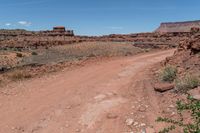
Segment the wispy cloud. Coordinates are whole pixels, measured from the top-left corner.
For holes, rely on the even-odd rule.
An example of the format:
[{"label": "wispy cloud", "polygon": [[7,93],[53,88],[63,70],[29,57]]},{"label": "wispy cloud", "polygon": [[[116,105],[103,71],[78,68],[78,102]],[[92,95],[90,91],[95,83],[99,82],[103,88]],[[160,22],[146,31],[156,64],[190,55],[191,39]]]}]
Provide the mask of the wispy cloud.
[{"label": "wispy cloud", "polygon": [[9,23],[6,23],[5,26],[11,26],[13,24]]},{"label": "wispy cloud", "polygon": [[110,26],[105,28],[108,28],[106,29],[117,30],[123,30],[124,28],[125,27],[117,26]]},{"label": "wispy cloud", "polygon": [[27,21],[19,21],[18,24],[22,26],[31,26],[32,23]]}]

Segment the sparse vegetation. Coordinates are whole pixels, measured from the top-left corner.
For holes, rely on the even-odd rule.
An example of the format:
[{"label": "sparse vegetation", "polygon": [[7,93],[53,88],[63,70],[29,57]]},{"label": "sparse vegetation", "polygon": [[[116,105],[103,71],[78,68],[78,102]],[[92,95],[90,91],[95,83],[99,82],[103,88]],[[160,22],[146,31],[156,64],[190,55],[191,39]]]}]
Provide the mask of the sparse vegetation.
[{"label": "sparse vegetation", "polygon": [[26,79],[28,79],[32,77],[32,75],[25,71],[21,70],[16,70],[12,71],[9,75],[8,73],[8,76],[11,80],[16,81]]},{"label": "sparse vegetation", "polygon": [[[169,132],[174,130],[177,127],[181,127],[183,133],[200,133],[200,101],[198,100],[193,99],[191,96],[188,96],[188,102],[186,103],[181,102],[183,101],[178,101],[177,104],[177,110],[180,117],[180,120],[174,120],[169,118],[165,118],[159,117],[157,120],[157,122],[164,122],[172,125],[166,128],[165,128],[161,131],[158,133],[169,133]],[[186,121],[183,117],[183,113],[186,111],[189,112],[192,121],[190,122]]]},{"label": "sparse vegetation", "polygon": [[82,57],[87,57],[91,55],[100,56],[104,56],[108,57],[113,56],[121,56],[132,55],[142,51],[142,49],[138,48],[135,47],[130,44],[126,43],[112,42],[84,42],[86,43],[81,43],[73,45],[69,45],[65,46],[57,47],[57,49],[62,48],[59,50],[63,50],[62,52],[66,54],[68,56],[75,57],[73,56]]},{"label": "sparse vegetation", "polygon": [[58,46],[51,48],[45,50],[41,52],[39,51],[31,52],[33,53],[31,54],[36,56],[31,56],[26,58],[23,60],[25,64],[33,64],[31,63],[43,64],[54,63],[71,61],[83,59],[93,57],[104,57],[123,56],[134,55],[145,51],[140,48],[138,48],[133,46],[129,43],[115,42],[82,42],[84,43],[80,43],[71,45]]},{"label": "sparse vegetation", "polygon": [[30,54],[34,55],[38,55],[38,53],[37,52],[33,52]]},{"label": "sparse vegetation", "polygon": [[[29,67],[26,68],[25,66],[35,66],[35,64],[39,66],[47,65],[51,66],[52,64],[56,67],[55,64],[59,64],[57,69],[61,68],[61,64],[58,63],[67,63],[82,60],[93,57],[93,58],[100,57],[126,56],[130,55],[134,55],[138,53],[144,52],[144,50],[133,46],[129,43],[125,42],[83,42],[79,43],[68,45],[59,46],[51,47],[48,49],[43,49],[33,50],[31,49],[22,51],[22,52],[17,51],[17,48],[12,49],[8,51],[2,50],[0,53],[3,56],[0,56],[0,65],[5,66],[13,69],[2,74],[6,78],[3,78],[3,82],[16,81],[26,79],[28,79],[33,77],[37,74],[35,74],[31,72]],[[39,71],[42,70],[42,67],[39,67],[35,72],[39,75],[45,74]],[[51,71],[52,69],[53,68],[49,67],[47,71]],[[16,57],[20,57],[21,58],[16,58]]]},{"label": "sparse vegetation", "polygon": [[185,77],[181,79],[177,79],[175,83],[176,83],[176,87],[177,91],[182,92],[187,92],[187,91],[196,87],[199,85],[200,85],[200,81],[198,77],[190,75],[186,75]]},{"label": "sparse vegetation", "polygon": [[145,52],[148,52],[152,49],[145,49]]},{"label": "sparse vegetation", "polygon": [[172,66],[167,66],[163,68],[163,71],[162,69],[159,75],[159,76],[161,80],[162,81],[166,82],[170,82],[174,81],[174,80],[176,77],[177,70],[176,67]]},{"label": "sparse vegetation", "polygon": [[21,53],[16,53],[16,56],[21,58],[22,56],[23,58],[23,54]]},{"label": "sparse vegetation", "polygon": [[200,52],[197,53],[198,57],[200,57]]}]

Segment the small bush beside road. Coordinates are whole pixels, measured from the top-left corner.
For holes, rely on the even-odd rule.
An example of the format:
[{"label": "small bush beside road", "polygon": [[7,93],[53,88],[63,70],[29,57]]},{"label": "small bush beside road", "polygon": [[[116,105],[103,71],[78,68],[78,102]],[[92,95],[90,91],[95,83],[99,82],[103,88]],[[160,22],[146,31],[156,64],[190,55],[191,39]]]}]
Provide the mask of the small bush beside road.
[{"label": "small bush beside road", "polygon": [[200,81],[198,77],[190,75],[187,75],[183,78],[179,79],[177,79],[175,83],[176,83],[176,87],[177,91],[182,92],[186,92],[191,89],[195,89],[194,88],[199,86],[200,85]]},{"label": "small bush beside road", "polygon": [[166,82],[170,82],[174,81],[174,80],[176,77],[177,69],[173,66],[167,66],[165,67],[161,70],[161,71],[159,75],[160,76],[160,80]]}]

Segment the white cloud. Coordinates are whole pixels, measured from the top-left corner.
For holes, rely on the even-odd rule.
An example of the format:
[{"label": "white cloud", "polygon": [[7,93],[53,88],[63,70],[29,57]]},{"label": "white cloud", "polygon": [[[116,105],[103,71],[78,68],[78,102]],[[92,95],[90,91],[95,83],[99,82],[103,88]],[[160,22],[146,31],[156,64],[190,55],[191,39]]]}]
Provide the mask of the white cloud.
[{"label": "white cloud", "polygon": [[6,23],[5,26],[11,26],[13,24],[9,23]]},{"label": "white cloud", "polygon": [[25,21],[24,21],[20,21],[17,23],[23,26],[29,26],[33,23]]},{"label": "white cloud", "polygon": [[123,30],[124,28],[120,26],[111,26],[106,28],[109,28],[107,29],[116,30]]}]

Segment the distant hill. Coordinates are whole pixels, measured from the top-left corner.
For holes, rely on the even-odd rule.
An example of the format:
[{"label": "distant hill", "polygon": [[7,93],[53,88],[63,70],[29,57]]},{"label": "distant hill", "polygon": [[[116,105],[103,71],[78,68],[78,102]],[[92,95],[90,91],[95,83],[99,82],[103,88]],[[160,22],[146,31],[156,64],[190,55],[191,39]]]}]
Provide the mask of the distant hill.
[{"label": "distant hill", "polygon": [[157,28],[155,32],[190,32],[191,28],[200,28],[200,20],[195,20],[197,21],[191,21],[177,22],[173,22],[161,23],[160,27],[158,29]]}]

